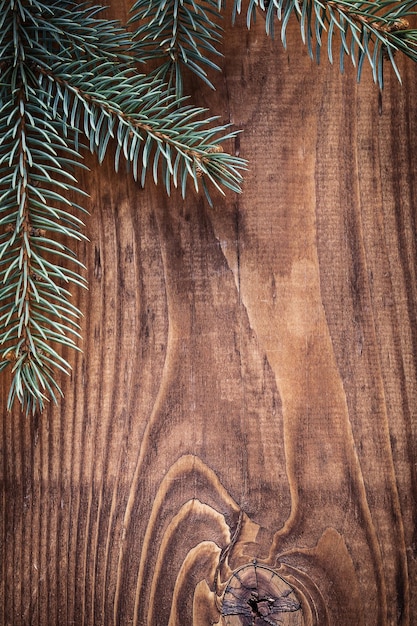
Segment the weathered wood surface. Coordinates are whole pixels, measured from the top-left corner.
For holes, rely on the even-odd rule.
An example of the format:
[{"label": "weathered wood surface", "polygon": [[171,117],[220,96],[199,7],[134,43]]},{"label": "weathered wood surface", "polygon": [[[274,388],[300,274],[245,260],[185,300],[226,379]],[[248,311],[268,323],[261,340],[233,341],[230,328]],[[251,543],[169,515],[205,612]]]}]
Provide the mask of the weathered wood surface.
[{"label": "weathered wood surface", "polygon": [[[0,623],[6,626],[128,626],[197,626],[256,623],[220,614],[222,590],[235,569],[256,563],[276,573],[293,588],[300,610],[275,614],[282,624],[379,626],[417,624],[416,573],[416,236],[417,94],[415,66],[400,61],[404,87],[388,73],[382,101],[367,72],[359,87],[351,70],[343,77],[325,61],[317,68],[299,45],[298,26],[292,27],[288,53],[264,36],[261,19],[253,31],[227,27],[223,77],[217,76],[217,93],[197,90],[194,98],[245,131],[233,147],[250,162],[242,197],[216,198],[212,209],[199,197],[168,199],[150,183],[144,191],[123,175],[113,174],[111,159],[83,180],[92,196],[87,231],[91,241],[79,251],[88,264],[89,293],[75,294],[85,312],[83,354],[73,356],[74,376],[64,382],[65,400],[34,419],[3,413]],[[257,625],[267,624],[267,599],[257,605],[251,600]],[[9,381],[1,379],[3,399]],[[112,11],[123,19],[123,5]]]}]

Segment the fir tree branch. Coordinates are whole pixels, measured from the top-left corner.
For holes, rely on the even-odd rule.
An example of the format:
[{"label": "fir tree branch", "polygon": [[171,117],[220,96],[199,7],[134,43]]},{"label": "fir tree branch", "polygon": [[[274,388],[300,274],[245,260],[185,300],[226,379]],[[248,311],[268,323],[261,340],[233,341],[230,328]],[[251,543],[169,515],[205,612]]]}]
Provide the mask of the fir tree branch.
[{"label": "fir tree branch", "polygon": [[[291,16],[296,16],[299,21],[303,41],[307,44],[310,55],[314,57],[314,41],[316,45],[316,57],[320,59],[320,50],[324,42],[324,34],[327,33],[327,51],[329,59],[333,63],[333,44],[336,34],[340,40],[339,48],[340,70],[344,70],[344,57],[349,56],[357,67],[359,80],[364,62],[367,58],[372,68],[374,80],[383,86],[383,67],[385,61],[390,61],[400,81],[400,76],[394,58],[396,52],[400,51],[417,62],[417,30],[409,28],[409,19],[414,13],[417,1],[365,0],[249,0],[247,11],[247,23],[248,29],[259,11],[265,16],[267,34],[274,36],[275,20],[281,21],[281,39],[286,47],[286,30]],[[233,10],[234,16],[242,11],[242,0],[235,0]]]},{"label": "fir tree branch", "polygon": [[[57,351],[53,344],[62,343],[76,348],[75,342],[71,335],[77,334],[79,311],[67,302],[68,291],[60,286],[60,282],[84,284],[77,272],[61,267],[52,260],[55,255],[76,261],[66,248],[46,235],[55,229],[67,236],[79,238],[79,221],[66,211],[52,208],[49,199],[71,203],[50,187],[58,170],[63,180],[54,182],[61,190],[76,190],[72,184],[64,181],[73,178],[66,170],[61,172],[56,147],[65,152],[65,143],[56,132],[56,126],[48,117],[27,80],[30,74],[24,64],[25,52],[20,31],[22,16],[16,10],[13,16],[14,46],[14,62],[3,75],[0,96],[0,128],[5,130],[0,139],[0,225],[4,230],[0,237],[0,339],[2,359],[0,369],[12,365],[13,376],[8,401],[10,409],[15,398],[30,411],[42,407],[49,396],[55,398],[59,388],[55,381],[55,368],[68,371],[68,364]],[[56,216],[64,223],[57,226]],[[65,166],[73,160],[65,158]]]},{"label": "fir tree branch", "polygon": [[[383,64],[388,61],[400,79],[395,60],[396,50],[417,61],[417,31],[409,28],[409,20],[417,4],[415,0],[398,1],[384,0],[249,0],[247,7],[247,25],[249,29],[258,12],[265,14],[267,34],[274,36],[275,20],[281,21],[281,39],[286,46],[286,29],[292,14],[298,18],[303,39],[312,57],[316,54],[318,60],[327,33],[327,51],[329,59],[333,62],[333,43],[336,35],[340,43],[340,70],[344,70],[344,57],[349,55],[358,69],[359,80],[365,59],[371,64],[374,80],[383,86]],[[215,0],[201,0],[197,3],[193,0],[137,0],[132,7],[133,16],[130,22],[141,22],[135,33],[136,41],[135,55],[141,60],[164,59],[154,72],[155,76],[166,78],[178,97],[182,95],[182,67],[188,67],[207,83],[207,76],[200,64],[219,69],[213,61],[214,55],[220,54],[218,47],[221,33],[215,14]],[[234,0],[233,16],[242,11],[242,0]],[[220,13],[224,7],[224,1],[219,0],[216,7]]]},{"label": "fir tree branch", "polygon": [[[224,134],[227,127],[206,127],[209,120],[201,119],[204,109],[189,107],[178,108],[178,102],[174,95],[164,93],[164,85],[157,80],[135,74],[125,73],[114,76],[105,74],[102,66],[100,74],[89,76],[88,83],[79,72],[78,63],[67,66],[61,65],[49,71],[36,67],[40,75],[39,84],[53,102],[61,100],[60,114],[66,123],[75,130],[81,127],[89,141],[90,151],[97,152],[100,162],[104,157],[110,135],[114,137],[118,145],[115,165],[118,170],[121,153],[131,163],[135,180],[139,179],[139,163],[142,167],[140,181],[143,186],[151,163],[154,181],[158,183],[158,163],[161,156],[163,161],[162,170],[166,189],[169,194],[171,179],[175,187],[180,183],[183,195],[185,194],[187,180],[191,176],[197,191],[199,179],[203,173],[223,194],[222,185],[236,192],[239,191],[241,160],[223,152],[221,144],[235,133]],[[98,82],[117,88],[118,93],[104,99],[98,90]],[[81,123],[79,103],[83,114],[83,123]]]},{"label": "fir tree branch", "polygon": [[163,59],[165,61],[152,73],[156,77],[168,82],[169,88],[173,90],[178,100],[183,96],[183,85],[182,68],[187,67],[213,89],[214,87],[210,81],[203,66],[217,70],[221,69],[213,61],[211,57],[221,54],[215,46],[221,41],[221,29],[218,23],[220,17],[216,0],[201,0],[197,2],[193,0],[138,0],[133,5],[131,23],[141,22],[134,35],[136,42],[135,51],[137,56],[143,60]]},{"label": "fir tree branch", "polygon": [[137,178],[141,167],[141,182],[145,183],[146,171],[151,168],[156,182],[161,170],[168,192],[171,182],[180,185],[184,194],[188,178],[197,186],[201,177],[211,180],[218,189],[225,187],[238,191],[243,161],[222,152],[221,142],[233,135],[224,126],[212,127],[203,110],[179,105],[174,96],[169,94],[163,84],[136,72],[129,35],[117,23],[97,18],[100,8],[63,0],[48,3],[38,0],[0,0],[0,371],[10,365],[13,374],[8,403],[10,409],[16,399],[29,411],[43,408],[45,401],[61,392],[55,378],[57,370],[69,373],[69,364],[61,353],[60,346],[78,348],[80,311],[70,302],[72,285],[85,286],[83,267],[64,241],[84,237],[80,230],[83,225],[76,212],[84,210],[71,199],[79,190],[73,171],[82,165],[80,135],[87,138],[88,146],[103,161],[110,139],[116,142],[116,168],[123,154]]}]

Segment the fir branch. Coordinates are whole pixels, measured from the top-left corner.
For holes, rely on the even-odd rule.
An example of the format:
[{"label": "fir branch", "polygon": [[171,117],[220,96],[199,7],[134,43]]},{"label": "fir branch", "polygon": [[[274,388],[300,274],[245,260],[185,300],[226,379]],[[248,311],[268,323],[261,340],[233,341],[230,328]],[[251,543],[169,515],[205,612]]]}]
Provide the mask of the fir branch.
[{"label": "fir branch", "polygon": [[[70,152],[57,131],[57,124],[47,115],[42,98],[32,88],[33,76],[26,59],[32,52],[26,25],[29,16],[26,6],[21,2],[10,2],[8,7],[2,2],[2,29],[0,44],[2,63],[2,78],[0,94],[0,216],[0,225],[5,229],[0,238],[0,344],[2,348],[1,370],[11,363],[13,375],[8,401],[10,409],[16,397],[29,412],[42,407],[48,396],[55,398],[59,388],[55,381],[55,368],[68,371],[68,364],[57,351],[53,344],[60,343],[77,347],[70,334],[76,334],[78,310],[66,302],[69,292],[60,285],[61,281],[83,283],[77,272],[60,267],[53,257],[70,259],[71,255],[63,244],[58,244],[47,236],[50,231],[64,232],[66,236],[78,237],[78,220],[65,210],[53,208],[51,201],[70,203],[60,193],[76,189],[68,180],[73,178],[66,169],[74,160],[67,155],[59,159],[57,149],[62,153]],[[60,191],[53,191],[54,183]]]},{"label": "fir branch", "polygon": [[[323,45],[324,34],[327,33],[327,51],[329,59],[333,63],[333,44],[336,34],[340,40],[339,47],[340,70],[344,70],[344,57],[349,56],[357,67],[359,80],[365,59],[371,64],[374,79],[382,88],[384,62],[389,60],[400,81],[400,76],[395,61],[395,52],[400,51],[417,62],[417,30],[409,28],[409,18],[416,13],[412,10],[417,6],[417,1],[367,0],[250,0],[247,9],[247,26],[250,27],[258,11],[264,13],[267,34],[274,36],[275,20],[281,21],[281,39],[286,47],[286,30],[291,16],[296,16],[299,21],[303,41],[307,44],[310,56],[314,57],[314,40],[316,44],[316,57],[320,59],[320,50]],[[235,16],[243,10],[241,0],[235,0],[233,10]]]},{"label": "fir branch", "polygon": [[49,3],[38,0],[0,0],[0,371],[10,365],[13,374],[8,403],[9,410],[16,398],[29,412],[43,408],[45,401],[61,392],[55,378],[57,370],[69,373],[69,362],[62,356],[60,346],[78,348],[80,311],[70,302],[72,285],[85,286],[82,264],[64,242],[84,237],[80,230],[83,225],[77,214],[83,208],[71,200],[79,191],[73,171],[82,164],[80,135],[86,137],[89,148],[103,161],[110,139],[116,142],[116,168],[122,154],[143,183],[150,168],[156,182],[161,172],[168,192],[172,183],[181,187],[184,194],[188,178],[198,187],[200,178],[212,181],[217,188],[239,189],[243,161],[222,152],[221,142],[234,135],[223,126],[211,126],[202,109],[180,106],[163,84],[136,72],[129,35],[115,22],[97,18],[102,8],[61,0]]},{"label": "fir branch", "polygon": [[131,23],[141,22],[134,35],[136,40],[135,53],[142,60],[164,59],[163,63],[154,71],[153,75],[167,82],[169,87],[179,100],[183,94],[183,83],[182,68],[187,67],[213,89],[214,88],[203,66],[216,70],[220,69],[211,57],[221,54],[215,46],[221,41],[221,29],[218,23],[220,17],[216,0],[154,0],[138,0],[133,4]]},{"label": "fir branch", "polygon": [[[39,84],[41,89],[48,93],[52,108],[58,110],[57,101],[61,103],[59,110],[64,122],[76,130],[81,128],[89,142],[90,151],[97,153],[100,161],[104,158],[109,138],[113,136],[118,145],[115,158],[115,166],[118,170],[121,154],[131,164],[135,180],[139,180],[139,167],[141,166],[140,183],[144,186],[147,173],[151,166],[155,183],[158,183],[158,161],[162,160],[162,176],[169,195],[171,180],[176,188],[180,184],[184,196],[188,177],[192,178],[197,192],[199,179],[203,173],[223,194],[222,186],[227,187],[235,192],[239,191],[241,160],[223,152],[221,143],[232,137],[234,133],[225,134],[226,126],[215,127],[206,125],[216,119],[200,119],[205,109],[189,107],[178,108],[178,101],[173,94],[164,93],[164,86],[161,82],[143,75],[131,74],[129,69],[116,75],[105,74],[103,65],[99,74],[81,74],[79,64],[74,62],[68,66],[60,64],[49,72],[37,67],[40,75]],[[109,92],[103,98],[103,84]]]}]

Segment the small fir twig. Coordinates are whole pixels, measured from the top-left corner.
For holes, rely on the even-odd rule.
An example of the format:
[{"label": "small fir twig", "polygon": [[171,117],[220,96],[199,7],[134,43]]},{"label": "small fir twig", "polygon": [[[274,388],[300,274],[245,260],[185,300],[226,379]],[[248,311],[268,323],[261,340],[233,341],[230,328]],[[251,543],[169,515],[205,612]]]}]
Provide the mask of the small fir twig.
[{"label": "small fir twig", "polygon": [[[333,50],[335,41],[339,40],[339,61],[340,69],[343,73],[345,56],[349,56],[357,67],[359,80],[365,60],[370,63],[375,81],[383,88],[383,68],[386,61],[391,64],[399,80],[401,80],[394,56],[398,50],[417,62],[417,30],[410,28],[409,20],[414,14],[417,1],[367,0],[354,1],[350,0],[249,0],[247,11],[247,25],[249,29],[258,12],[265,16],[266,33],[274,37],[276,20],[281,24],[281,40],[286,47],[286,31],[291,16],[298,18],[303,42],[307,45],[310,56],[320,58],[321,49],[325,43],[329,60],[333,62]],[[233,16],[242,12],[242,0],[234,0]]]},{"label": "small fir twig", "polygon": [[131,23],[139,25],[135,33],[135,53],[142,60],[163,60],[153,73],[154,76],[167,81],[169,89],[174,91],[179,100],[183,94],[183,67],[187,68],[212,88],[215,88],[209,79],[205,68],[221,70],[213,59],[221,54],[217,47],[221,40],[222,31],[219,22],[221,17],[217,0],[147,0],[138,0],[133,4]]}]

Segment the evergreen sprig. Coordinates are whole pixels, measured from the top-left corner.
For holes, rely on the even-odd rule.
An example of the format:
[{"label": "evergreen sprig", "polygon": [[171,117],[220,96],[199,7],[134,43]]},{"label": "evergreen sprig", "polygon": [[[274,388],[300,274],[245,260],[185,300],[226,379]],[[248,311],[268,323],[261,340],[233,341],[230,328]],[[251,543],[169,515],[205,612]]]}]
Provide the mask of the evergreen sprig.
[{"label": "evergreen sprig", "polygon": [[181,98],[183,94],[183,81],[182,68],[185,66],[210,86],[213,87],[204,66],[219,70],[219,66],[212,60],[213,56],[220,55],[220,51],[215,47],[221,40],[221,28],[219,24],[220,15],[217,0],[150,0],[138,0],[133,4],[131,23],[140,22],[135,34],[136,53],[143,61],[162,59],[162,63],[154,70],[153,75],[167,81],[170,89],[174,90],[177,98]]},{"label": "evergreen sprig", "polygon": [[[303,42],[307,44],[310,56],[320,58],[321,47],[326,43],[328,58],[333,63],[333,50],[335,39],[339,39],[339,57],[340,69],[343,73],[345,56],[350,56],[358,72],[358,79],[360,79],[364,61],[368,60],[372,69],[374,80],[383,88],[383,69],[385,61],[389,61],[400,80],[400,75],[395,60],[395,52],[400,51],[417,62],[417,30],[410,28],[409,18],[416,14],[413,10],[417,5],[417,1],[367,0],[355,1],[347,0],[250,0],[247,10],[247,25],[249,29],[258,12],[264,13],[266,33],[273,37],[276,19],[281,23],[281,40],[286,47],[286,31],[290,18],[294,15],[299,21]],[[235,0],[233,11],[235,16],[242,11],[241,0]]]},{"label": "evergreen sprig", "polygon": [[69,371],[69,364],[62,354],[59,345],[77,349],[80,311],[70,302],[72,285],[85,285],[81,263],[67,245],[68,240],[84,238],[79,212],[84,210],[72,199],[81,193],[73,173],[82,165],[83,142],[103,161],[110,139],[117,143],[115,166],[124,157],[143,185],[149,169],[155,181],[162,177],[168,193],[172,184],[185,191],[189,179],[198,190],[200,182],[207,193],[206,181],[210,180],[220,191],[224,186],[238,192],[243,161],[223,152],[222,142],[232,135],[225,126],[212,126],[213,119],[205,120],[203,109],[181,105],[161,82],[137,72],[127,31],[114,22],[99,18],[102,8],[72,1],[0,0],[0,370],[11,365],[13,374],[8,403],[9,410],[16,398],[28,411],[42,409],[46,400],[60,392],[56,379],[56,370]]},{"label": "evergreen sprig", "polygon": [[[410,28],[409,20],[415,14],[416,0],[251,0],[243,4],[242,0],[234,0],[232,12],[234,22],[237,15],[246,12],[246,20],[248,29],[260,14],[265,18],[265,32],[273,38],[278,21],[282,41],[285,47],[288,22],[294,17],[298,20],[303,41],[307,45],[310,56],[320,59],[321,48],[325,46],[329,60],[333,62],[335,45],[339,48],[339,61],[341,72],[344,68],[345,57],[350,56],[358,71],[359,80],[364,63],[367,59],[372,69],[374,80],[383,86],[383,66],[388,61],[400,79],[394,56],[398,50],[417,62],[417,30]],[[143,60],[163,59],[153,74],[166,78],[178,96],[183,92],[183,68],[187,67],[212,87],[203,66],[219,69],[213,58],[220,53],[221,30],[217,18],[225,8],[226,0],[138,0],[133,5],[131,22],[140,24],[135,33],[137,54]]]}]

